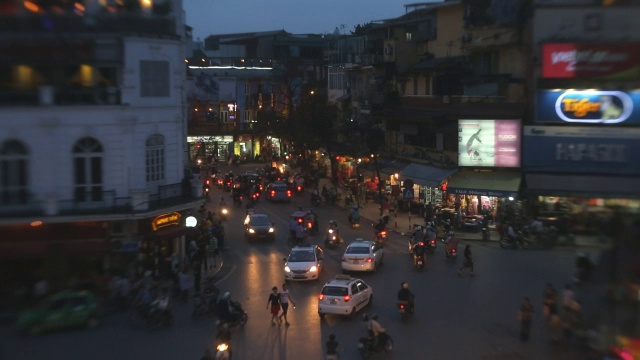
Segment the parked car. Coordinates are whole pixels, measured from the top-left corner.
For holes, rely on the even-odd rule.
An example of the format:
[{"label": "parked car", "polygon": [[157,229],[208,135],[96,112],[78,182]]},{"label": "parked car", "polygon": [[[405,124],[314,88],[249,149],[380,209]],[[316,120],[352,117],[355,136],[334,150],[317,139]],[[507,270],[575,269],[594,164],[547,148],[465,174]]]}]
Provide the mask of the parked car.
[{"label": "parked car", "polygon": [[266,199],[272,202],[291,202],[292,198],[292,190],[288,187],[286,183],[282,181],[277,181],[270,184],[266,187],[265,195]]},{"label": "parked car", "polygon": [[45,303],[38,307],[26,310],[20,313],[17,320],[17,328],[21,334],[39,335],[45,332],[66,328],[77,327],[95,328],[99,322],[99,314],[98,303],[95,295],[89,291],[80,291],[66,290],[51,296]]},{"label": "parked car", "polygon": [[374,241],[370,241],[359,238],[348,245],[342,257],[341,264],[343,272],[352,271],[376,271],[378,266],[383,264],[384,250],[382,244]]},{"label": "parked car", "polygon": [[270,241],[275,241],[275,227],[273,223],[270,219],[267,214],[255,213],[247,215],[244,222],[245,232],[245,238],[250,241],[251,240],[258,240],[262,239]]},{"label": "parked car", "polygon": [[363,308],[371,305],[373,300],[373,292],[371,287],[362,280],[357,278],[353,278],[347,275],[337,275],[335,278],[326,283],[318,297],[318,313],[321,318],[327,314],[331,314],[355,317],[356,313]]},{"label": "parked car", "polygon": [[294,246],[291,250],[288,257],[284,259],[285,263],[284,270],[285,280],[317,280],[324,267],[324,260],[323,251],[318,245],[311,245],[309,246]]}]

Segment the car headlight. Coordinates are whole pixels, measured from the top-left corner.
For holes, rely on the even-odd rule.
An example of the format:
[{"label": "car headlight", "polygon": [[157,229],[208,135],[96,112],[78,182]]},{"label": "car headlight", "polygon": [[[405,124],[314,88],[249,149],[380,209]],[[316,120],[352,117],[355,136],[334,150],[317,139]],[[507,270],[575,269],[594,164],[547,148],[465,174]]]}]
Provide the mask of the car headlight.
[{"label": "car headlight", "polygon": [[311,267],[309,271],[312,272],[316,272],[317,270],[317,265],[316,267],[315,265]]},{"label": "car headlight", "polygon": [[252,228],[250,228],[249,231],[249,233],[253,233],[251,234],[255,233],[255,230]]},{"label": "car headlight", "polygon": [[270,227],[272,228],[269,228],[268,232],[271,233],[273,233],[275,231],[274,228]]},{"label": "car headlight", "polygon": [[285,266],[284,271],[288,273],[289,272],[291,272],[290,268],[287,266]]}]

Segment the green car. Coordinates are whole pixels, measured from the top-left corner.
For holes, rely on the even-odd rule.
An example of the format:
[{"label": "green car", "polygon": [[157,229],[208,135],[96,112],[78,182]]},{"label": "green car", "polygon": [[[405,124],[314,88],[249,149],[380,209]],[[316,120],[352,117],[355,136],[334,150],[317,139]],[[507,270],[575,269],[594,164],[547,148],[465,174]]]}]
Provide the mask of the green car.
[{"label": "green car", "polygon": [[47,331],[73,327],[85,327],[92,328],[98,326],[98,305],[97,300],[94,294],[88,291],[74,291],[68,290],[56,294],[51,297],[42,305],[36,308],[26,310],[20,313],[17,320],[17,327],[21,334],[39,335]]}]

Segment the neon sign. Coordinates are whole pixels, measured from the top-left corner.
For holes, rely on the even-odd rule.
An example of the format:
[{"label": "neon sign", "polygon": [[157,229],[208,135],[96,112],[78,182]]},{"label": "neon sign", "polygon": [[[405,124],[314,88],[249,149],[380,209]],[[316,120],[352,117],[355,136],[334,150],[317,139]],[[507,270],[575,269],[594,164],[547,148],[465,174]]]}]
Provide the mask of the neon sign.
[{"label": "neon sign", "polygon": [[629,118],[633,111],[633,101],[629,95],[620,91],[568,91],[559,96],[555,103],[555,110],[558,117],[564,121],[568,122],[587,123],[596,123],[613,124],[623,122]]}]

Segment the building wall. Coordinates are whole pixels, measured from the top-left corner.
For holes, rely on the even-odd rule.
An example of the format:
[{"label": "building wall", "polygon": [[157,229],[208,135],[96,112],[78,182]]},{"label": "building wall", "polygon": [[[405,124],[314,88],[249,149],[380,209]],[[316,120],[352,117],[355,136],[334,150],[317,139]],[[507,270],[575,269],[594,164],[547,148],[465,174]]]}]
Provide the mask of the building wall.
[{"label": "building wall", "polygon": [[461,39],[464,32],[464,8],[460,3],[455,5],[443,6],[437,9],[437,36],[435,40],[428,43],[428,51],[438,57],[456,56],[463,55],[461,51]]}]

